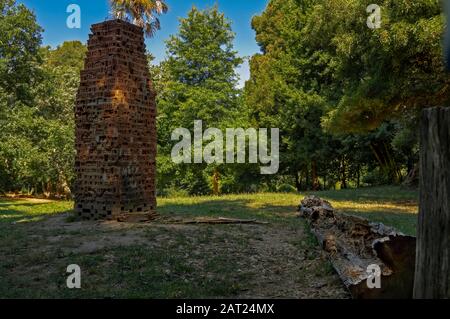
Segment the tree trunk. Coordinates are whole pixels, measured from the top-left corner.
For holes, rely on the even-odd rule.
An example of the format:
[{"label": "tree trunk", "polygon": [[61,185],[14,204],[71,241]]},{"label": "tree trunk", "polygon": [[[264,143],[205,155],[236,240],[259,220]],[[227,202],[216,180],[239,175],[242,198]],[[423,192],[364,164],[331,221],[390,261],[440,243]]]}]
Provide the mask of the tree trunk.
[{"label": "tree trunk", "polygon": [[215,169],[213,175],[212,179],[213,191],[213,195],[215,196],[219,196],[220,194],[219,186],[220,178],[220,174],[217,169]]},{"label": "tree trunk", "polygon": [[420,175],[420,203],[418,229],[414,294],[414,298],[450,298],[450,108],[431,108],[423,111],[422,116],[421,130]]},{"label": "tree trunk", "polygon": [[357,188],[361,187],[360,186],[360,181],[361,177],[360,179],[361,175],[360,173],[361,169],[359,164],[357,167]]},{"label": "tree trunk", "polygon": [[419,184],[419,164],[416,164],[414,167],[408,174],[403,182],[403,185],[417,187]]},{"label": "tree trunk", "polygon": [[370,147],[380,167],[391,181],[392,183],[396,184],[400,182],[402,177],[399,169],[395,161],[395,160],[391,154],[392,150],[385,141],[378,143],[370,143]]},{"label": "tree trunk", "polygon": [[295,185],[298,192],[301,192],[302,190],[302,186],[303,172],[296,172],[295,177]]},{"label": "tree trunk", "polygon": [[309,185],[310,187],[310,182],[309,177],[310,177],[309,173],[309,169],[308,166],[306,166],[305,171],[305,190],[310,190]]},{"label": "tree trunk", "polygon": [[313,160],[311,165],[312,177],[312,189],[313,191],[317,191],[318,190],[320,185],[319,184],[317,173],[317,165],[316,161]]},{"label": "tree trunk", "polygon": [[341,183],[342,181],[341,188],[343,189],[347,189],[347,184],[346,169],[345,158],[342,158],[341,167],[342,167],[341,178],[342,178]]}]

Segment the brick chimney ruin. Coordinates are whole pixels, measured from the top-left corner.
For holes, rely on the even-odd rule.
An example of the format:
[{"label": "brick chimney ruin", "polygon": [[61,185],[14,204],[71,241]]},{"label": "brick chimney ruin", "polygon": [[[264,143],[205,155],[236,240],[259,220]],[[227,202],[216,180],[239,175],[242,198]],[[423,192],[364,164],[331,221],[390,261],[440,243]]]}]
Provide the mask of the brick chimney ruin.
[{"label": "brick chimney ruin", "polygon": [[88,43],[88,51],[77,97],[75,111],[76,133],[76,159],[75,166],[76,178],[74,190],[76,213],[84,219],[114,219],[119,216],[130,215],[143,216],[154,213],[156,208],[155,184],[156,158],[156,109],[155,96],[150,79],[144,41],[144,34],[142,28],[121,20],[113,20],[92,25]]}]

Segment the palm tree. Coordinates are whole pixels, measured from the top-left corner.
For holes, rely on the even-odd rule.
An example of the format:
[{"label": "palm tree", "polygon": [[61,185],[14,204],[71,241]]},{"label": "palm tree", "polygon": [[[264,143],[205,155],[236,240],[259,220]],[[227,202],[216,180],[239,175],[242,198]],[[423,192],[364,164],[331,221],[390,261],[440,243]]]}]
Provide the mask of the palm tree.
[{"label": "palm tree", "polygon": [[160,29],[160,22],[157,16],[167,12],[168,8],[164,0],[110,0],[112,9],[112,13],[115,18],[125,20],[129,18],[132,19],[134,24],[143,28],[146,35],[150,37],[158,30]]}]

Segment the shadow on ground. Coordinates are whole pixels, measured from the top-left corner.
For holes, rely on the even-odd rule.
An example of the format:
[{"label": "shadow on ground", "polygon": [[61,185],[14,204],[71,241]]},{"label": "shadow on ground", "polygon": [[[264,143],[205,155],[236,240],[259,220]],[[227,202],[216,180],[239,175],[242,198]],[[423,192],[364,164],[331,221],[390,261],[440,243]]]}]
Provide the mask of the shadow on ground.
[{"label": "shadow on ground", "polygon": [[[201,199],[162,200],[159,207],[160,214],[165,217],[181,217],[185,218],[205,216],[247,218],[268,221],[267,225],[177,225],[158,222],[143,224],[126,224],[113,221],[103,222],[77,221],[69,222],[70,213],[55,213],[59,209],[65,210],[70,203],[25,205],[22,201],[0,206],[0,215],[4,216],[0,225],[0,297],[7,298],[47,297],[52,298],[234,298],[252,297],[271,298],[347,298],[347,293],[322,252],[307,230],[304,221],[297,218],[292,204],[271,205],[265,200],[247,195],[244,199]],[[77,263],[82,269],[82,289],[72,290],[66,288],[66,266]]]}]

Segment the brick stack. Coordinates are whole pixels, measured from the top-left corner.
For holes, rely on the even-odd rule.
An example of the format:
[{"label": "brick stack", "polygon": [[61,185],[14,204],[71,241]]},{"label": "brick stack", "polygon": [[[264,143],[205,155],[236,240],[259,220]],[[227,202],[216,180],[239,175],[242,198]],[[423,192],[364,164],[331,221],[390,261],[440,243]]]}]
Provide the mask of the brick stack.
[{"label": "brick stack", "polygon": [[155,185],[156,129],[156,111],[155,96],[149,76],[145,47],[143,29],[122,20],[112,20],[92,26],[88,42],[88,51],[77,97],[75,110],[76,126],[76,148],[77,152],[75,165],[76,179],[74,190],[75,200],[75,212],[84,219],[110,219],[129,214],[143,215],[153,213],[156,208]]}]

